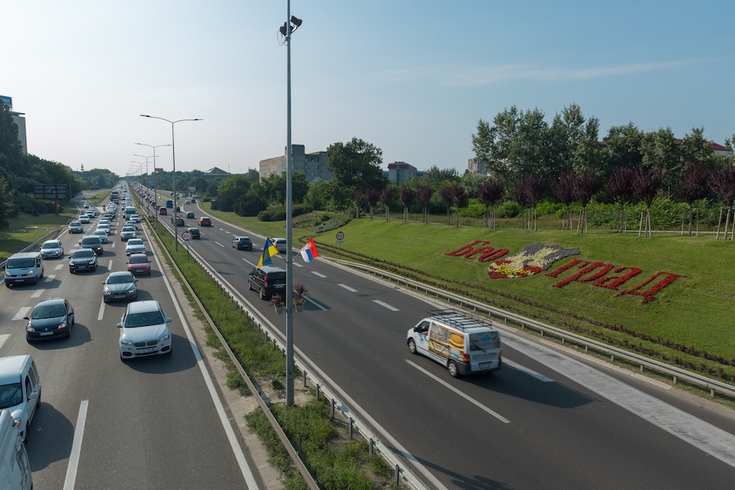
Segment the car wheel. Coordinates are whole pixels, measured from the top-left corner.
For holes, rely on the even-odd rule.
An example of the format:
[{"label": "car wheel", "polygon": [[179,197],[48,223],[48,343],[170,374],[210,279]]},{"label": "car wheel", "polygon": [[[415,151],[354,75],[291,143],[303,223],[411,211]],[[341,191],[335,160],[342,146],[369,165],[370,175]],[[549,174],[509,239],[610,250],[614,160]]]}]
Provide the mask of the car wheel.
[{"label": "car wheel", "polygon": [[411,354],[416,354],[416,345],[414,340],[413,339],[409,339],[408,342],[408,349]]},{"label": "car wheel", "polygon": [[266,294],[263,288],[260,288],[259,291],[260,299],[262,300],[266,300],[267,298]]},{"label": "car wheel", "polygon": [[248,280],[248,287],[250,291],[254,290],[254,289],[250,280]]},{"label": "car wheel", "polygon": [[449,373],[451,377],[456,378],[458,375],[458,369],[455,362],[453,361],[449,361],[447,366]]}]

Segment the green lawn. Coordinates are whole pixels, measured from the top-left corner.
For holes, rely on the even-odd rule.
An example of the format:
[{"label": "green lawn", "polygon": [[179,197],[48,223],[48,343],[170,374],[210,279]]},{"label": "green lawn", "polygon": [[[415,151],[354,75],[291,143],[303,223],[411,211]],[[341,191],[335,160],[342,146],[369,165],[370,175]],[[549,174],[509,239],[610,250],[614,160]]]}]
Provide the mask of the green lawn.
[{"label": "green lawn", "polygon": [[[369,257],[383,261],[382,266],[437,283],[488,303],[555,326],[651,355],[655,358],[717,376],[735,380],[735,321],[733,317],[732,295],[735,290],[735,241],[714,240],[714,236],[684,237],[676,233],[656,233],[653,238],[639,238],[637,233],[620,234],[609,231],[594,230],[585,235],[550,228],[534,232],[517,229],[511,222],[496,230],[387,221],[377,218],[354,220],[338,230],[346,234],[340,249],[335,246],[335,229],[318,235],[297,227],[293,233],[295,247],[300,245],[296,238],[313,235],[320,253],[325,255],[341,250],[344,258],[369,262]],[[445,255],[476,240],[488,241],[487,246],[510,251],[505,257],[518,253],[524,246],[539,243],[570,249],[579,248],[579,254],[561,259],[539,274],[516,279],[491,279],[488,273],[489,262]],[[580,267],[573,267],[555,277],[546,275],[575,259],[614,265],[605,276],[623,276],[628,270],[615,274],[614,268],[637,267],[642,271],[614,290],[593,285],[593,281],[572,281],[560,288],[554,285],[580,271]],[[269,223],[220,212],[207,210],[214,216],[269,236],[285,236],[285,222]],[[633,289],[660,272],[681,275],[643,304],[643,296],[631,294],[615,296],[620,292]],[[638,290],[647,291],[668,275],[663,274]],[[591,277],[598,269],[579,278]]]},{"label": "green lawn", "polygon": [[37,216],[21,213],[15,218],[10,218],[10,228],[0,230],[0,262],[4,261],[13,254],[23,249],[41,238],[50,232],[65,227],[77,213],[76,207],[68,201],[58,203],[64,208],[64,212],[58,216],[51,214],[45,214]]}]

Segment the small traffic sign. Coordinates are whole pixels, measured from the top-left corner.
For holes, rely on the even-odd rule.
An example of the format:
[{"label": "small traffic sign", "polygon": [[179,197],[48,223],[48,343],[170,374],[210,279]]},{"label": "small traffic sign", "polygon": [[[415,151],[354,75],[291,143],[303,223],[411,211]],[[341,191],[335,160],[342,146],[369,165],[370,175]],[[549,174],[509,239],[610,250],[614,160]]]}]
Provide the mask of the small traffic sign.
[{"label": "small traffic sign", "polygon": [[340,231],[336,233],[336,239],[339,240],[343,240],[344,238],[344,233]]},{"label": "small traffic sign", "polygon": [[188,242],[192,240],[192,234],[188,230],[183,232],[182,233],[182,239],[184,242]]}]

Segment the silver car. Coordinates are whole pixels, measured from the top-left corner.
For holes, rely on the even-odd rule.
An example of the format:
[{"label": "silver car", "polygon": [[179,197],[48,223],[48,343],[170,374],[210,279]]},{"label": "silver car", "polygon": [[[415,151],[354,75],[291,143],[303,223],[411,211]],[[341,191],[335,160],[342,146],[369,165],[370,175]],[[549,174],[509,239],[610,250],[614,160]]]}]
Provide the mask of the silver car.
[{"label": "silver car", "polygon": [[138,280],[130,272],[124,271],[120,272],[114,272],[110,273],[107,279],[103,283],[103,300],[107,302],[115,300],[137,300],[137,288],[136,284]]},{"label": "silver car", "polygon": [[63,246],[59,240],[47,240],[41,247],[41,254],[44,259],[51,258],[59,258],[64,256],[64,250]]},{"label": "silver car", "polygon": [[117,326],[120,330],[119,344],[120,350],[120,359],[125,360],[137,357],[161,354],[172,354],[172,337],[167,325],[172,319],[166,317],[158,302],[154,300],[130,302],[127,306],[121,321]]}]

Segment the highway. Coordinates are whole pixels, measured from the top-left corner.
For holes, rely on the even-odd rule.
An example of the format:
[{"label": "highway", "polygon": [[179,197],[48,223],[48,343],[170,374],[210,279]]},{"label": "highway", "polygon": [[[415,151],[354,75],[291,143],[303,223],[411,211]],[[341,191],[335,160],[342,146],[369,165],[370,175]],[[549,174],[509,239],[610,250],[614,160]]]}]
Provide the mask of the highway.
[{"label": "highway", "polygon": [[[566,351],[503,329],[503,369],[495,375],[452,379],[445,368],[426,358],[410,355],[405,344],[406,331],[438,305],[318,259],[308,264],[297,258],[294,263],[294,282],[303,282],[310,292],[304,312],[294,315],[295,353],[386,443],[427,488],[448,489],[729,488],[735,479],[735,418],[730,411],[713,409],[708,404],[625,373],[567,355]],[[121,362],[117,351],[117,325],[125,304],[102,304],[101,282],[109,270],[123,270],[125,253],[114,234],[96,273],[69,274],[65,259],[46,261],[46,280],[35,286],[0,288],[0,355],[31,353],[39,366],[43,388],[43,403],[31,426],[28,448],[36,488],[246,488],[240,448],[231,445],[184,326],[151,251],[153,274],[139,280],[139,299],[157,299],[173,322],[169,324],[174,336],[173,355]],[[265,239],[213,218],[213,227],[200,228],[203,236],[190,245],[280,331],[285,332],[285,315],[278,315],[247,286],[247,276],[257,262]],[[21,310],[51,296],[70,299],[78,318],[70,339],[29,345],[25,342]],[[254,251],[238,251],[231,247],[232,236],[245,234],[253,238]],[[80,237],[64,234],[61,238],[68,253]],[[184,210],[202,214],[198,207],[184,205]]]}]

